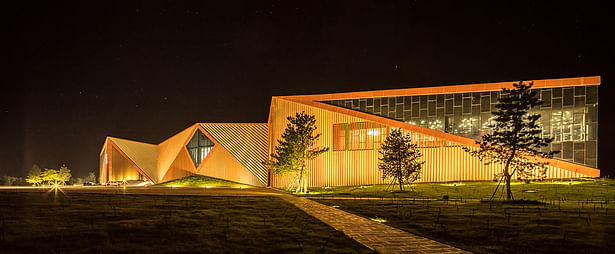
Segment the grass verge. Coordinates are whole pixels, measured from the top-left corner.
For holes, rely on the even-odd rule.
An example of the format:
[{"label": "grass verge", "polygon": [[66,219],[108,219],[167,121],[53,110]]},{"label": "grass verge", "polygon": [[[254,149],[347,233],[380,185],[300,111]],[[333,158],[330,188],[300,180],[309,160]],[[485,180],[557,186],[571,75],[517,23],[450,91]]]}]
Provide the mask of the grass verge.
[{"label": "grass verge", "polygon": [[5,253],[295,253],[299,252],[318,253],[370,253],[371,251],[353,240],[277,197],[261,196],[245,197],[136,195],[124,194],[91,194],[72,192],[67,196],[59,192],[0,192],[0,252]]},{"label": "grass verge", "polygon": [[[314,196],[353,198],[357,199],[313,199],[316,201],[369,218],[376,219],[400,229],[479,253],[608,253],[615,249],[615,189],[614,180],[597,180],[581,181],[560,181],[513,185],[515,197],[524,202],[486,202],[493,192],[495,185],[486,182],[480,183],[459,183],[455,186],[444,184],[418,184],[414,186],[415,192],[392,193],[383,186],[330,188],[326,189],[326,193],[315,193]],[[389,197],[412,197],[433,199],[399,200],[385,199]],[[450,196],[449,200],[442,199],[444,195]]]},{"label": "grass verge", "polygon": [[205,176],[196,174],[194,175],[188,176],[181,178],[161,183],[155,185],[158,186],[168,186],[189,187],[245,187],[249,185],[239,183],[221,179]]}]

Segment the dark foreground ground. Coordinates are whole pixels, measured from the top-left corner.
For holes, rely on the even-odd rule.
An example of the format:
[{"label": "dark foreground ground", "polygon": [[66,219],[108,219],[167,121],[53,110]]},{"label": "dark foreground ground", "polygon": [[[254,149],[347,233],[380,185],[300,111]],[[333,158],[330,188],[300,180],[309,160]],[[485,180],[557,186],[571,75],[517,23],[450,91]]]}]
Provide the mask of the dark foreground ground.
[{"label": "dark foreground ground", "polygon": [[255,188],[241,189],[151,188],[67,188],[62,191],[51,191],[47,189],[0,189],[0,253],[298,253],[368,253],[372,251],[277,197],[277,193]]},{"label": "dark foreground ground", "polygon": [[[615,181],[604,179],[581,179],[577,180],[546,181],[527,184],[518,182],[512,187],[518,202],[508,203],[499,201],[499,191],[495,202],[488,202],[496,185],[490,182],[456,183],[428,183],[413,185],[413,191],[399,193],[390,193],[391,186],[380,185],[330,188],[317,190],[305,197],[312,197],[317,201],[365,217],[380,220],[389,225],[410,232],[478,253],[615,253]],[[448,200],[443,199],[444,194],[448,196]]]}]

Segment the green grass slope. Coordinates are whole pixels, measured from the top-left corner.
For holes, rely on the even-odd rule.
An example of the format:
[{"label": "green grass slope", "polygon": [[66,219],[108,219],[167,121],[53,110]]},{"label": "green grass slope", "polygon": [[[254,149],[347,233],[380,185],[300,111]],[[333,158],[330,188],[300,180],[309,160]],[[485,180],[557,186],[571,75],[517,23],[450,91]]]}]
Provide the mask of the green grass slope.
[{"label": "green grass slope", "polygon": [[157,186],[162,186],[185,187],[248,187],[249,185],[239,183],[231,181],[206,176],[197,174],[189,176],[161,183],[154,185]]}]

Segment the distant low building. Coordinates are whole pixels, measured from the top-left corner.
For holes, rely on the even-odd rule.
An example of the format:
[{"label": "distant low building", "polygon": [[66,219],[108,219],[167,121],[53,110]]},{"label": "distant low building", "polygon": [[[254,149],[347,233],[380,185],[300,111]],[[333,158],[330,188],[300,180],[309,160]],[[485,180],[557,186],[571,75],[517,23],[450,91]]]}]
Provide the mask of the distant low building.
[{"label": "distant low building", "polygon": [[[157,145],[108,137],[101,152],[100,163],[100,182],[131,180],[147,180],[158,183],[193,174],[199,174],[259,186],[287,187],[293,180],[293,176],[281,177],[271,175],[262,163],[268,157],[287,124],[287,117],[302,111],[316,116],[318,132],[322,134],[317,145],[332,148],[308,164],[307,175],[308,186],[337,186],[375,184],[384,183],[377,167],[379,146],[392,128],[400,128],[410,133],[421,149],[426,162],[419,182],[430,182],[492,180],[503,165],[485,165],[462,150],[462,146],[477,146],[474,142],[490,131],[487,126],[502,88],[512,88],[513,82],[490,83],[312,95],[276,96],[272,98],[268,123],[198,123]],[[600,76],[588,77],[541,80],[534,80],[534,88],[545,103],[532,111],[540,114],[544,136],[553,137],[555,141],[546,149],[561,151],[552,159],[544,159],[549,162],[547,178],[599,177],[598,163],[598,91]]]}]

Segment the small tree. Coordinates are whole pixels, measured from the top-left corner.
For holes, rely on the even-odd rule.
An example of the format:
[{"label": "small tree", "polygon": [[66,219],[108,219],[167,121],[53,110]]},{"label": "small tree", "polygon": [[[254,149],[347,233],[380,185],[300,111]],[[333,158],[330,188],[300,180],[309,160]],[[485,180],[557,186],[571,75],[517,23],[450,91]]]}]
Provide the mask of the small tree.
[{"label": "small tree", "polygon": [[83,180],[86,182],[90,182],[94,183],[98,182],[96,180],[97,178],[94,172],[89,172],[88,176]]},{"label": "small tree", "polygon": [[410,135],[404,135],[400,129],[394,129],[391,132],[383,143],[379,152],[380,156],[378,164],[378,168],[382,171],[382,175],[383,179],[392,179],[393,182],[398,182],[400,191],[403,191],[403,183],[410,183],[419,179],[422,167],[425,162],[419,159],[423,156],[417,145],[412,143]]},{"label": "small tree", "polygon": [[43,181],[42,177],[41,176],[42,172],[40,167],[38,165],[34,164],[29,172],[27,176],[26,181],[34,186],[40,185]]},{"label": "small tree", "polygon": [[59,183],[57,182],[58,176],[58,171],[54,169],[45,168],[41,175],[42,182],[46,183],[48,185],[56,185]]},{"label": "small tree", "polygon": [[65,165],[63,164],[58,171],[57,178],[57,183],[60,185],[64,185],[68,182],[69,182],[72,177],[70,169]]},{"label": "small tree", "polygon": [[[554,139],[549,137],[541,137],[542,129],[538,123],[540,115],[528,113],[530,109],[543,103],[538,97],[536,91],[531,90],[533,82],[527,85],[520,82],[513,84],[513,89],[504,88],[496,106],[496,111],[491,113],[495,116],[494,122],[487,126],[492,129],[494,133],[484,135],[481,141],[475,141],[480,146],[478,150],[465,147],[464,150],[477,157],[486,165],[493,163],[504,164],[503,170],[495,176],[499,183],[490,199],[493,198],[503,179],[506,185],[507,200],[513,200],[510,183],[512,176],[516,174],[520,180],[527,180],[533,178],[545,179],[547,162],[537,160],[538,157],[552,157],[554,152],[542,152],[541,148],[547,146]],[[537,173],[533,172],[535,168]]]},{"label": "small tree", "polygon": [[278,145],[275,146],[274,151],[271,155],[272,159],[264,162],[264,164],[270,167],[275,175],[285,175],[293,173],[296,174],[297,184],[296,192],[305,191],[305,185],[302,190],[302,184],[305,180],[306,162],[313,159],[330,149],[327,147],[312,148],[316,143],[321,134],[314,134],[317,128],[315,116],[309,115],[303,111],[293,116],[287,116],[288,124],[282,135],[282,139],[278,140]]}]

